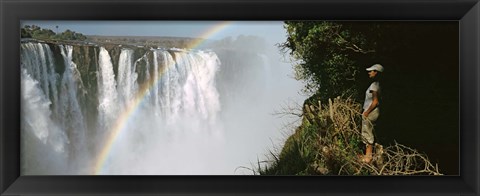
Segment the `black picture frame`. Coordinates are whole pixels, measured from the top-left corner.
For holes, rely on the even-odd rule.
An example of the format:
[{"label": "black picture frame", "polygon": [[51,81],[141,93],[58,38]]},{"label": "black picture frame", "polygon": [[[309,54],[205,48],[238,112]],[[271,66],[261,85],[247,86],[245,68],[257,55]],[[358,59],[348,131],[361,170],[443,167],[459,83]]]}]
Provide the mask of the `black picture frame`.
[{"label": "black picture frame", "polygon": [[[480,5],[478,0],[395,0],[391,1],[371,0],[295,0],[176,0],[164,0],[160,1],[146,0],[135,1],[131,0],[110,1],[106,0],[0,0],[0,112],[0,150],[1,154],[0,167],[0,195],[7,195],[140,195],[145,194],[168,195],[480,195],[479,126],[478,128],[479,108]],[[454,20],[460,22],[460,156],[460,176],[403,176],[399,177],[379,176],[364,176],[360,177],[346,176],[20,176],[20,77],[19,60],[20,20]]]}]

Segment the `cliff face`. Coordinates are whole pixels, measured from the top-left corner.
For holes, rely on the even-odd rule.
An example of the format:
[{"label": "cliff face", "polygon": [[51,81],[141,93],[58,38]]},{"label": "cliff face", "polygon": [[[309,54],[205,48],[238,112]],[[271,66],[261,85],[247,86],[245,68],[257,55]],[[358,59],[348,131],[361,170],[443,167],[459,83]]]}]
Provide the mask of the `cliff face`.
[{"label": "cliff face", "polygon": [[[66,68],[65,58],[62,55],[62,46],[69,45],[73,46],[72,53],[72,62],[76,64],[75,76],[78,77],[77,93],[76,93],[81,106],[85,109],[84,113],[87,121],[89,126],[87,130],[93,130],[93,126],[96,124],[98,103],[98,82],[99,66],[98,62],[99,58],[99,52],[101,47],[105,48],[108,52],[110,54],[115,76],[118,76],[118,68],[120,55],[123,49],[128,49],[133,50],[133,59],[138,59],[145,57],[140,61],[138,61],[137,70],[136,70],[139,74],[138,82],[142,83],[145,82],[145,73],[147,61],[151,64],[153,63],[153,57],[147,49],[139,47],[114,45],[115,44],[96,45],[84,43],[85,44],[79,43],[74,44],[70,43],[48,42],[44,44],[47,44],[51,50],[54,58],[54,63],[55,71],[61,78]],[[29,43],[37,43],[36,41],[26,42]],[[150,70],[151,73],[154,70]]]},{"label": "cliff face", "polygon": [[442,175],[439,170],[438,164],[430,162],[426,155],[410,147],[397,143],[393,145],[384,146],[376,142],[374,146],[373,160],[369,163],[362,162],[362,157],[364,150],[361,133],[362,116],[359,112],[362,105],[348,98],[338,97],[334,99],[329,99],[328,103],[304,104],[302,123],[291,136],[289,136],[280,152],[271,152],[273,157],[266,166],[257,168],[258,173],[262,175]]},{"label": "cliff face", "polygon": [[[273,95],[267,97],[269,70],[268,57],[248,48],[241,50],[234,50],[226,48],[217,48],[209,50],[148,47],[135,45],[103,44],[23,40],[21,46],[22,87],[22,104],[32,119],[22,120],[22,131],[28,140],[23,143],[25,162],[21,164],[25,174],[67,174],[71,171],[86,174],[82,169],[88,160],[98,159],[98,153],[105,149],[111,135],[123,130],[129,139],[121,146],[145,152],[138,148],[139,143],[147,143],[155,149],[161,144],[166,145],[172,142],[168,136],[173,135],[180,138],[192,137],[196,134],[209,140],[214,140],[211,134],[223,134],[223,122],[229,122],[229,129],[234,129],[238,118],[256,127],[253,117],[242,115],[250,112],[252,104],[270,99]],[[50,156],[64,161],[63,170],[59,171],[57,165],[52,163]],[[178,154],[178,151],[168,151],[165,156]],[[261,112],[270,108],[253,106]],[[96,172],[115,173],[114,169]],[[52,154],[56,149],[60,149],[58,154]],[[192,144],[197,147],[202,143]],[[192,141],[187,139],[183,142]]]},{"label": "cliff face", "polygon": [[[159,65],[165,64],[165,59],[161,58],[154,59],[153,49],[142,46],[124,45],[106,43],[98,44],[87,43],[53,42],[33,40],[24,40],[23,43],[40,43],[47,44],[52,51],[54,57],[55,67],[55,72],[61,75],[65,70],[65,60],[62,54],[61,46],[70,45],[73,47],[72,54],[72,62],[76,64],[77,75],[79,78],[78,95],[81,103],[87,108],[87,115],[89,118],[96,119],[95,112],[98,102],[98,96],[99,52],[101,47],[105,48],[110,56],[115,77],[117,80],[120,56],[123,50],[132,50],[132,60],[135,65],[135,71],[138,75],[137,81],[140,86],[146,82],[148,75],[152,76],[155,70],[153,65],[156,60]],[[256,50],[234,50],[222,47],[222,48],[213,49],[220,61],[221,65],[216,78],[217,87],[220,92],[222,98],[235,97],[250,89],[246,89],[247,86],[256,88],[257,93],[263,93],[268,87],[266,86],[268,73],[270,68],[267,67],[267,55],[258,54]],[[166,49],[175,61],[177,59],[174,50]],[[246,102],[254,100],[256,96],[252,96],[249,100],[243,100]]]},{"label": "cliff face", "polygon": [[[168,120],[172,124],[180,124],[185,117],[191,118],[188,122],[202,124],[206,132],[210,130],[210,124],[216,123],[216,116],[220,108],[215,82],[220,63],[216,53],[209,51],[149,48],[138,46],[79,43],[61,43],[30,40],[21,43],[22,95],[23,114],[31,114],[22,119],[23,135],[29,140],[24,142],[22,148],[27,149],[23,155],[26,160],[21,167],[28,169],[24,173],[31,174],[53,171],[63,174],[70,170],[82,173],[82,168],[88,161],[98,158],[98,154],[105,146],[111,135],[122,129],[118,127],[136,113],[142,117],[134,121],[127,131],[139,140],[146,140],[143,136],[153,130],[160,132],[179,128],[176,126],[165,128],[171,124],[163,123]],[[41,156],[52,156],[66,162],[64,170],[60,171],[51,165],[50,159],[44,161]],[[164,137],[151,140],[153,146],[159,140],[169,141]],[[37,170],[35,165],[42,165],[43,169]],[[131,150],[137,144],[133,140]],[[29,159],[34,153],[36,158]],[[145,124],[152,123],[146,129]]]}]

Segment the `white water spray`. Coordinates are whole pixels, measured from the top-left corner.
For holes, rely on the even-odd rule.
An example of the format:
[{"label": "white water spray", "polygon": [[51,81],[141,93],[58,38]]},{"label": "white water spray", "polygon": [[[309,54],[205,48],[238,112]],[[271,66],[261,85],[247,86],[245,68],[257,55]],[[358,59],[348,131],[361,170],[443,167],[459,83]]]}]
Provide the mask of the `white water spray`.
[{"label": "white water spray", "polygon": [[[195,51],[154,49],[147,51],[140,57],[136,57],[133,49],[122,48],[117,56],[113,56],[103,47],[99,47],[95,56],[97,62],[94,67],[98,69],[85,73],[80,72],[85,65],[76,65],[72,46],[53,45],[59,48],[59,54],[52,54],[51,45],[35,43],[22,43],[22,105],[22,111],[29,114],[22,117],[22,132],[26,133],[21,146],[28,146],[22,150],[22,174],[90,174],[92,162],[97,161],[99,151],[106,147],[107,137],[117,125],[121,124],[118,136],[111,147],[100,174],[148,175],[177,174],[236,174],[235,169],[242,166],[249,166],[268,151],[267,147],[280,129],[273,124],[275,117],[270,116],[276,106],[292,92],[287,92],[288,84],[281,77],[275,78],[271,72],[280,69],[270,69],[270,64],[266,56],[253,57],[255,63],[264,62],[249,69],[254,75],[246,75],[247,83],[236,83],[237,87],[227,86],[222,93],[239,89],[243,91],[234,93],[235,97],[223,97],[217,86],[227,83],[217,78],[224,65],[215,52],[207,51]],[[138,101],[138,107],[128,112],[126,106],[145,90],[146,94],[144,99]],[[81,74],[96,75],[96,86],[94,93],[88,80],[85,86]],[[85,114],[93,114],[97,118],[90,122]],[[129,115],[125,122],[118,121],[121,115]],[[265,89],[263,84],[267,79],[272,89]],[[148,84],[149,89],[139,89],[143,84]],[[53,62],[60,58],[64,62]],[[282,85],[277,88],[273,84]],[[271,74],[265,77],[261,74]],[[245,59],[246,64],[251,62]]]},{"label": "white water spray", "polygon": [[100,49],[98,62],[99,62],[98,84],[98,94],[99,104],[98,108],[99,116],[100,129],[105,130],[109,130],[111,125],[115,119],[118,114],[118,108],[116,104],[118,103],[117,98],[118,94],[116,88],[117,84],[116,84],[112,61],[110,56],[108,52],[105,48],[101,47]]},{"label": "white water spray", "polygon": [[135,71],[136,65],[133,61],[133,50],[129,49],[122,49],[119,59],[119,63],[117,81],[118,87],[117,85],[117,90],[119,94],[119,98],[122,98],[121,103],[125,106],[133,99],[138,88],[137,81],[138,74]]},{"label": "white water spray", "polygon": [[[86,128],[84,118],[78,101],[77,92],[77,85],[81,83],[79,78],[75,77],[75,73],[79,73],[76,69],[76,64],[72,60],[73,46],[60,46],[61,50],[61,55],[63,56],[65,68],[60,86],[61,89],[59,97],[60,107],[60,116],[62,117],[63,127],[67,130],[67,134],[72,141],[71,146],[72,152],[71,152],[74,156],[79,157],[86,156],[85,148],[87,147],[86,142]],[[79,161],[74,161],[77,163]]]}]

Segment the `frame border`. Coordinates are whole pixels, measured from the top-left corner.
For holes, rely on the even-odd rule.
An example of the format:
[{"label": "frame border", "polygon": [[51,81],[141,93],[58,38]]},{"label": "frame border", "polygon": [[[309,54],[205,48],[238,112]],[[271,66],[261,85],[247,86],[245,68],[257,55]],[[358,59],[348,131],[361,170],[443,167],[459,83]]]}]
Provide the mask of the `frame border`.
[{"label": "frame border", "polygon": [[[144,194],[179,195],[315,195],[323,194],[336,195],[479,195],[480,142],[478,122],[479,116],[480,14],[480,0],[395,0],[391,1],[371,0],[280,0],[139,0],[84,0],[0,0],[0,195],[40,195],[65,194],[140,195]],[[403,176],[399,177],[381,176],[248,176],[20,176],[20,81],[19,58],[20,20],[454,20],[459,21],[460,27],[460,176]]]}]

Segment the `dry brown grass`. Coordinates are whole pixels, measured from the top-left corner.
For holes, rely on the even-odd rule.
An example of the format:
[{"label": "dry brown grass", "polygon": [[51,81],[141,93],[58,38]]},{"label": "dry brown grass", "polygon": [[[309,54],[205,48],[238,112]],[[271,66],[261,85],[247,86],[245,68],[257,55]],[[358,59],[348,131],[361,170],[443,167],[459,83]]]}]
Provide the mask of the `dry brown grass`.
[{"label": "dry brown grass", "polygon": [[[290,136],[282,150],[278,155],[272,154],[274,158],[271,162],[269,167],[263,169],[259,167],[257,173],[271,175],[367,175],[443,175],[439,172],[438,165],[432,164],[426,156],[416,150],[398,143],[384,148],[381,144],[375,144],[373,160],[369,163],[362,162],[357,156],[363,154],[363,144],[361,141],[361,105],[348,98],[344,99],[338,97],[325,103],[307,104],[303,106],[302,119],[302,124],[291,137]],[[283,112],[284,115],[297,115],[298,113],[290,109]],[[303,159],[301,167],[298,164],[298,160],[286,160],[284,159]],[[298,168],[294,170],[289,170],[290,167]]]}]

